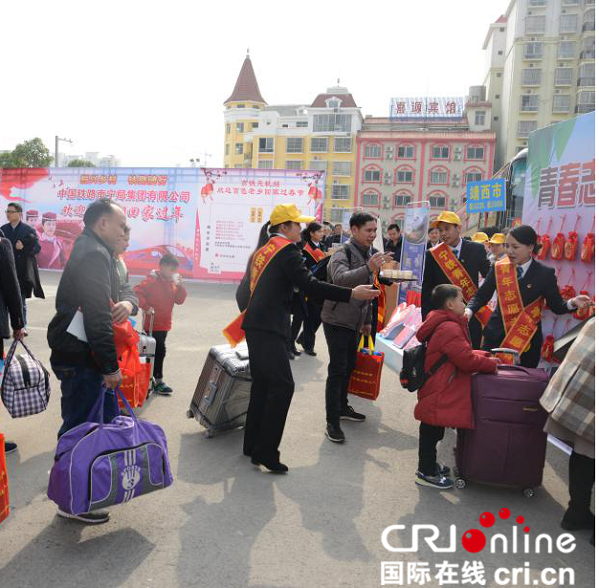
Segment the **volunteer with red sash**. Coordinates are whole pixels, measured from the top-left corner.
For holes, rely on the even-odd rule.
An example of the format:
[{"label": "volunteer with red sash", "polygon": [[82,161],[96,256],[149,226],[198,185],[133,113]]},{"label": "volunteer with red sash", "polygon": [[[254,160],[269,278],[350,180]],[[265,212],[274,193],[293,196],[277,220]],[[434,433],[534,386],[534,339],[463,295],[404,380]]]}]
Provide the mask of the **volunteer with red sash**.
[{"label": "volunteer with red sash", "polygon": [[283,204],[275,207],[268,222],[262,229],[258,245],[250,264],[250,298],[246,310],[223,331],[232,345],[240,342],[245,336],[248,345],[252,384],[250,402],[247,415],[243,450],[244,454],[252,457],[252,463],[263,466],[272,472],[283,473],[288,470],[287,466],[280,462],[278,449],[294,390],[294,383],[286,347],[294,285],[309,296],[346,302],[351,299],[368,300],[378,296],[379,292],[367,286],[360,286],[352,289],[337,286],[316,280],[307,268],[302,255],[296,245],[300,241],[301,223],[311,223],[315,218],[303,216],[294,204]]},{"label": "volunteer with red sash", "polygon": [[[292,329],[292,336],[295,335],[299,344],[303,347],[305,353],[310,356],[316,356],[314,349],[316,333],[321,323],[320,315],[322,311],[323,299],[319,298],[309,297],[306,301],[306,305],[307,313],[303,322],[303,331],[297,338],[298,329]],[[312,272],[314,267],[327,256],[322,243],[323,227],[320,223],[314,221],[307,226],[302,233],[302,241],[303,243],[302,252],[307,268]]]},{"label": "volunteer with red sash", "polygon": [[[421,303],[423,321],[432,309],[431,300],[432,291],[437,285],[451,283],[461,288],[466,304],[470,301],[477,290],[480,278],[487,276],[490,266],[484,245],[470,241],[464,240],[460,237],[461,220],[454,212],[444,211],[431,223],[431,227],[438,228],[441,239],[440,243],[426,252],[425,267],[423,279]],[[469,323],[469,331],[474,349],[479,349],[481,340],[483,327],[490,318],[491,310],[483,305],[478,313]]]},{"label": "volunteer with red sash", "polygon": [[484,331],[484,349],[489,350],[500,347],[512,348],[520,354],[520,364],[525,367],[536,368],[540,360],[543,337],[540,319],[544,304],[553,312],[559,315],[590,306],[592,302],[588,296],[580,295],[567,301],[563,299],[560,293],[554,269],[546,266],[533,259],[532,254],[538,252],[537,235],[533,228],[525,224],[511,230],[506,237],[505,244],[507,256],[496,262],[473,299],[468,303],[465,313],[469,319],[489,301],[493,294],[497,292],[497,306],[490,318]]}]

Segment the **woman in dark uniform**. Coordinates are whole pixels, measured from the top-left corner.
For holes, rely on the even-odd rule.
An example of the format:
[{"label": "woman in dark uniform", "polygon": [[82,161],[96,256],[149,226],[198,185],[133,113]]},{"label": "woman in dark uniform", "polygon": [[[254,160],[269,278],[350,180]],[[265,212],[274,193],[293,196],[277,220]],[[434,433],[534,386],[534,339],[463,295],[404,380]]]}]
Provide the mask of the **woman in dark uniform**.
[{"label": "woman in dark uniform", "polygon": [[[311,297],[306,300],[306,315],[303,321],[303,331],[297,339],[297,342],[301,344],[306,354],[310,356],[316,356],[314,349],[316,333],[321,323],[320,317],[324,300],[320,298]],[[315,221],[307,226],[302,233],[302,245],[301,249],[307,268],[312,272],[314,267],[326,257],[325,248],[322,242],[322,238],[324,233],[323,225]],[[302,323],[294,328],[292,326],[292,333],[296,338]]]},{"label": "woman in dark uniform", "polygon": [[252,382],[250,402],[247,415],[243,450],[245,455],[251,456],[253,464],[265,467],[272,472],[283,473],[288,471],[288,467],[280,462],[278,449],[294,390],[294,382],[286,347],[294,285],[309,296],[346,302],[353,298],[360,300],[371,300],[380,293],[367,286],[359,286],[353,289],[340,287],[317,280],[310,273],[296,244],[300,241],[301,223],[312,223],[315,218],[303,216],[293,203],[275,206],[268,223],[262,229],[258,245],[253,257],[257,262],[266,245],[278,246],[279,250],[264,267],[255,285],[242,325],[248,345]]},{"label": "woman in dark uniform", "polygon": [[[523,308],[528,308],[531,316],[539,315],[543,300],[554,314],[562,315],[593,304],[588,296],[581,295],[566,301],[561,297],[554,269],[538,262],[531,256],[538,251],[537,234],[533,228],[525,224],[509,231],[505,243],[507,258],[496,263],[486,277],[484,282],[468,305],[465,313],[469,319],[489,301],[497,289],[497,274],[503,275],[501,270],[505,270],[505,276],[499,279],[507,281],[508,286],[515,281],[520,294]],[[509,346],[505,344],[506,335],[501,300],[501,286],[498,293],[498,304],[483,332],[484,340],[484,349],[488,351],[494,348]],[[523,333],[531,324],[534,334],[529,344],[520,355],[520,364],[525,367],[536,368],[540,361],[543,338],[541,321],[537,321],[536,328],[531,321],[518,324]],[[506,292],[504,300],[518,300],[513,292]],[[539,309],[535,312],[534,303],[539,304]],[[512,272],[514,280],[511,276],[508,272]]]}]

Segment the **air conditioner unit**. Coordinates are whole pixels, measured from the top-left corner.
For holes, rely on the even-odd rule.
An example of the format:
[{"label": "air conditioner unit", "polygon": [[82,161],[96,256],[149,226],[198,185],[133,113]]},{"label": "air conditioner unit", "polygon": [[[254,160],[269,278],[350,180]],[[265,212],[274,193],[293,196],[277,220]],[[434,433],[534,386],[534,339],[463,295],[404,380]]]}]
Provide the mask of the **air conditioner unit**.
[{"label": "air conditioner unit", "polygon": [[387,179],[391,179],[391,173],[389,172],[385,172],[384,176],[386,180]]},{"label": "air conditioner unit", "polygon": [[339,184],[338,183],[338,180],[333,180],[332,184],[333,183],[335,185]]},{"label": "air conditioner unit", "polygon": [[384,184],[387,185],[391,185],[391,179],[386,177],[384,180]]},{"label": "air conditioner unit", "polygon": [[390,200],[389,196],[384,196],[383,198],[383,202],[387,204],[391,201]]},{"label": "air conditioner unit", "polygon": [[462,157],[461,153],[457,152],[457,149],[454,154],[454,159],[455,161],[459,161],[463,158]]},{"label": "air conditioner unit", "polygon": [[389,146],[385,146],[385,151],[388,152],[393,152],[395,147],[387,145]]},{"label": "air conditioner unit", "polygon": [[387,156],[385,158],[388,160],[392,160],[394,155],[393,151],[387,151],[385,155]]},{"label": "air conditioner unit", "polygon": [[458,146],[454,147],[454,152],[459,153],[463,152],[462,151],[462,147]]},{"label": "air conditioner unit", "polygon": [[451,186],[456,188],[460,186],[459,181],[453,180]]},{"label": "air conditioner unit", "polygon": [[382,208],[386,210],[388,210],[390,208],[388,203],[383,203],[383,204]]}]

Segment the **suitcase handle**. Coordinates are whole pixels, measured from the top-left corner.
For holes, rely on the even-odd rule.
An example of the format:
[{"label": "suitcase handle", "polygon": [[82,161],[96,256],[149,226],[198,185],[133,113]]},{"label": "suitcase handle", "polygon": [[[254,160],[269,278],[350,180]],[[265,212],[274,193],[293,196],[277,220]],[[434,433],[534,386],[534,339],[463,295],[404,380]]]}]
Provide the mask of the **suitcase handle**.
[{"label": "suitcase handle", "polygon": [[516,365],[504,364],[500,364],[497,369],[506,369],[510,370],[521,371],[525,373],[528,373],[528,369],[524,367]]}]

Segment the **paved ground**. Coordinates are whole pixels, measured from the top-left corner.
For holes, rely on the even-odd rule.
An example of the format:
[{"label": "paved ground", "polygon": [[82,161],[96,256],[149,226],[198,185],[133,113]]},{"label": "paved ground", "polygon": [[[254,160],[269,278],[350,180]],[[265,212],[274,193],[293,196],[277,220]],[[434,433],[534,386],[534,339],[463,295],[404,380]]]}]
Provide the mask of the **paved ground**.
[{"label": "paved ground", "polygon": [[[0,429],[20,446],[18,452],[8,456],[12,513],[0,527],[0,584],[1,588],[52,587],[157,587],[200,586],[208,588],[267,587],[372,587],[381,585],[381,561],[423,562],[433,568],[444,560],[461,565],[467,560],[480,560],[486,565],[486,586],[500,586],[492,579],[495,567],[521,567],[530,562],[531,586],[543,567],[573,567],[576,587],[594,587],[594,549],[588,544],[589,532],[576,533],[577,545],[573,553],[531,554],[512,554],[491,554],[488,547],[474,556],[461,549],[460,538],[469,528],[479,528],[479,514],[509,508],[513,516],[524,515],[532,538],[543,532],[555,539],[560,533],[559,522],[567,502],[567,457],[550,446],[543,485],[532,500],[524,498],[519,491],[476,486],[444,493],[418,487],[413,483],[417,443],[417,425],[412,417],[414,396],[400,390],[396,376],[385,368],[381,396],[375,404],[356,399],[353,406],[367,414],[366,424],[349,423],[343,427],[349,440],[342,446],[334,445],[323,437],[324,387],[327,354],[322,333],[317,336],[318,358],[302,357],[293,364],[297,386],[282,446],[282,458],[292,469],[287,477],[259,473],[241,454],[241,431],[207,439],[196,421],[184,417],[209,346],[224,342],[219,330],[235,315],[234,286],[193,284],[186,304],[176,310],[175,328],[168,340],[167,381],[176,389],[173,398],[154,397],[141,411],[142,416],[165,427],[176,482],[170,488],[113,509],[110,523],[91,528],[55,517],[55,506],[45,496],[59,422],[59,389],[54,378],[51,405],[46,413],[15,422],[0,407]],[[457,525],[458,547],[457,553],[434,553],[424,544],[414,553],[388,553],[381,544],[381,533],[388,525],[438,524],[445,547],[451,523]],[[42,360],[49,360],[44,330],[52,314],[58,275],[44,272],[43,280],[50,299],[30,303],[30,344]],[[452,432],[444,442],[440,457],[451,464]],[[496,532],[511,535],[511,525],[497,517]],[[524,577],[503,585],[527,586]],[[434,578],[420,585],[439,586]],[[409,545],[408,535],[402,535],[402,545]]]}]

